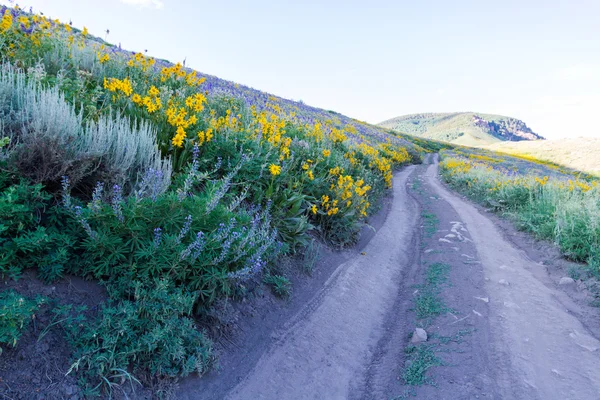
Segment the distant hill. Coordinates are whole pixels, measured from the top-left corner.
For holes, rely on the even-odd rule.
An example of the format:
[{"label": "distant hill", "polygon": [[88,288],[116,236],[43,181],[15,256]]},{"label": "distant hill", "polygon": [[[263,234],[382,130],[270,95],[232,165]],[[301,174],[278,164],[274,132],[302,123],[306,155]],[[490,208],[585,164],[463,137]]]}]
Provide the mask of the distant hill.
[{"label": "distant hill", "polygon": [[475,113],[471,112],[459,112],[457,113],[432,113],[414,114],[397,117],[380,123],[379,125],[386,128],[425,138],[449,142],[457,144],[478,146],[505,141],[525,141],[545,139],[534,132],[522,121],[514,118],[497,115]]},{"label": "distant hill", "polygon": [[540,141],[504,142],[486,146],[485,148],[496,151],[523,156],[529,156],[544,161],[548,161],[574,169],[595,175],[600,176],[600,138],[572,138]]}]

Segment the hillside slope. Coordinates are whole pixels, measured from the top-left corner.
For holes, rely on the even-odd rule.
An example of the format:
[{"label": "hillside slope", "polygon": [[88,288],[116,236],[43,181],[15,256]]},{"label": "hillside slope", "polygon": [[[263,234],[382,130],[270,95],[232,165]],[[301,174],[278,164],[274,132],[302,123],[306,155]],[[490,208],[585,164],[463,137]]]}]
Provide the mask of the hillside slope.
[{"label": "hillside slope", "polygon": [[596,156],[600,153],[600,138],[568,138],[562,139],[538,141],[504,142],[491,145],[486,147],[492,150],[506,153],[535,158],[544,161],[548,161],[591,174],[600,175],[600,157]]},{"label": "hillside slope", "polygon": [[433,113],[413,114],[397,117],[380,123],[379,126],[426,138],[466,145],[484,145],[504,141],[538,140],[543,138],[534,132],[522,121],[514,118],[496,115],[467,112],[459,112],[457,113]]}]

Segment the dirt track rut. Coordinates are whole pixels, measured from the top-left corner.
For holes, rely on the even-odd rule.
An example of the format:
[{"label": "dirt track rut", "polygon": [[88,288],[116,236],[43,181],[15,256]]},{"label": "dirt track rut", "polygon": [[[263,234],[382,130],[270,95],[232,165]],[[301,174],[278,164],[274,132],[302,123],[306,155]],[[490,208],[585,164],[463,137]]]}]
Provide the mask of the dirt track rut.
[{"label": "dirt track rut", "polygon": [[289,323],[285,332],[277,343],[265,353],[248,377],[229,394],[228,399],[344,399],[360,387],[377,341],[383,334],[385,320],[399,289],[402,270],[411,262],[414,227],[417,221],[416,204],[406,191],[406,180],[414,167],[409,167],[394,178],[394,202],[385,224],[366,247],[363,255],[340,266],[327,283],[323,289],[307,307]]},{"label": "dirt track rut", "polygon": [[[545,268],[514,246],[483,212],[447,189],[439,180],[436,161],[429,165],[408,167],[394,177],[394,201],[386,221],[366,247],[363,254],[340,265],[313,299],[273,335],[277,338],[267,347],[253,369],[239,382],[231,380],[227,399],[387,399],[406,398],[429,399],[554,399],[589,400],[600,399],[600,343],[577,318],[577,306],[572,303],[566,308],[567,296],[555,286],[539,279]],[[412,331],[417,326],[424,327],[430,335],[427,344],[442,361],[428,371],[435,385],[405,386],[400,377],[407,364],[406,348]],[[438,295],[445,304],[444,311],[432,317],[418,319],[413,308],[428,267],[435,264],[448,266],[448,277]],[[425,213],[436,223],[428,228]],[[228,380],[227,371],[222,371],[222,380]]]},{"label": "dirt track rut", "polygon": [[496,378],[497,387],[493,397],[504,399],[554,399],[587,400],[600,399],[600,358],[597,351],[600,347],[600,342],[590,334],[582,323],[568,311],[560,300],[566,298],[558,288],[546,286],[533,273],[543,268],[506,240],[493,222],[474,207],[447,190],[439,181],[436,164],[431,164],[426,173],[426,181],[460,216],[476,247],[485,279],[485,295],[489,300],[489,323],[492,341],[488,350],[492,356],[490,362]]}]

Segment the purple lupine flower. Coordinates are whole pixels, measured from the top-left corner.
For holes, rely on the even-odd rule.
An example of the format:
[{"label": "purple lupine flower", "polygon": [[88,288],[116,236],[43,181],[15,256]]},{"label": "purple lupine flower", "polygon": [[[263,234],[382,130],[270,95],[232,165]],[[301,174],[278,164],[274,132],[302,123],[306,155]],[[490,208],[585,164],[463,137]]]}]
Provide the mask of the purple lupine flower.
[{"label": "purple lupine flower", "polygon": [[219,264],[224,260],[228,253],[230,249],[232,244],[240,237],[240,233],[238,232],[233,232],[227,239],[224,243],[222,247],[221,253],[217,259],[213,260],[213,264]]},{"label": "purple lupine flower", "polygon": [[183,201],[188,194],[196,177],[198,170],[199,165],[198,161],[199,151],[199,147],[197,143],[195,143],[194,146],[191,166],[188,172],[182,189],[179,191],[178,196],[179,201]]},{"label": "purple lupine flower", "polygon": [[151,196],[153,201],[156,201],[159,194],[161,193],[162,189],[163,172],[160,170],[155,170],[153,176],[154,174],[154,180],[152,188],[152,196]]},{"label": "purple lupine flower", "polygon": [[92,195],[92,200],[90,208],[91,208],[94,213],[98,213],[101,209],[102,205],[102,198],[104,187],[104,183],[100,182],[97,182]]},{"label": "purple lupine flower", "polygon": [[97,232],[93,231],[87,220],[83,214],[83,211],[81,206],[76,206],[73,208],[78,221],[82,226],[90,238],[95,240],[97,237]]},{"label": "purple lupine flower", "polygon": [[123,199],[122,194],[122,189],[119,185],[115,184],[113,187],[113,195],[111,199],[111,204],[115,215],[118,219],[120,222],[124,222],[124,217],[122,211],[122,203]]},{"label": "purple lupine flower", "polygon": [[185,220],[185,222],[182,228],[181,229],[179,234],[177,238],[177,243],[180,244],[182,239],[187,235],[191,228],[192,220],[192,215],[188,215]]},{"label": "purple lupine flower", "polygon": [[194,253],[191,261],[194,262],[199,256],[204,248],[206,242],[204,233],[200,231],[197,233],[196,238],[186,249],[181,252],[180,259],[183,260],[189,257],[194,250]]},{"label": "purple lupine flower", "polygon": [[155,248],[157,248],[160,246],[162,238],[162,229],[159,227],[158,227],[154,229],[154,234],[153,243]]},{"label": "purple lupine flower", "polygon": [[62,192],[62,198],[63,206],[68,209],[72,209],[72,199],[70,193],[70,182],[68,176],[63,176],[61,180]]}]

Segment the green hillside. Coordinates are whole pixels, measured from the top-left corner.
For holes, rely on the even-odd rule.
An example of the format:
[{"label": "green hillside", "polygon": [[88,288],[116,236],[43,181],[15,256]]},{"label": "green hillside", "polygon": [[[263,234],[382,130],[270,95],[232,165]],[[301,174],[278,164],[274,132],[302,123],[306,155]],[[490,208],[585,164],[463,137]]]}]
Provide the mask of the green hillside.
[{"label": "green hillside", "polygon": [[523,121],[514,118],[497,115],[475,113],[471,112],[461,112],[457,113],[431,113],[413,114],[397,117],[380,123],[379,125],[386,128],[425,138],[449,142],[464,145],[485,145],[505,141],[539,140],[544,138],[533,132]]}]

